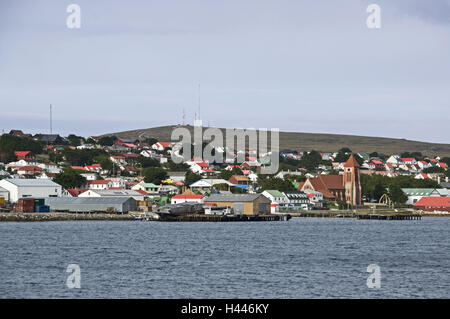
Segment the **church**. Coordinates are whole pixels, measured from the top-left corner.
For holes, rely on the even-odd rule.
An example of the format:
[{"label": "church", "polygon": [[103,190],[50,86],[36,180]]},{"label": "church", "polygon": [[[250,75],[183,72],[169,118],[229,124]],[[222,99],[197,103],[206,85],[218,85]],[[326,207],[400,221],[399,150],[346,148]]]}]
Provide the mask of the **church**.
[{"label": "church", "polygon": [[361,190],[359,168],[361,167],[352,154],[344,165],[344,175],[325,175],[321,174],[314,178],[309,178],[304,182],[299,185],[298,190],[314,190],[322,193],[324,198],[329,201],[345,202],[347,204],[356,206],[361,205]]}]

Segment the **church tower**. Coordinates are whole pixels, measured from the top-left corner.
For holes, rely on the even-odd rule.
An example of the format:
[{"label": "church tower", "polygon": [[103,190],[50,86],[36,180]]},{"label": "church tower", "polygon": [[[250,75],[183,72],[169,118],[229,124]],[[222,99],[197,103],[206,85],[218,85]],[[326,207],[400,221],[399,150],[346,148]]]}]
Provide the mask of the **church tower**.
[{"label": "church tower", "polygon": [[345,197],[346,203],[352,205],[356,206],[357,205],[361,205],[361,190],[359,168],[360,166],[352,154],[344,165],[344,171],[343,182],[345,190]]}]

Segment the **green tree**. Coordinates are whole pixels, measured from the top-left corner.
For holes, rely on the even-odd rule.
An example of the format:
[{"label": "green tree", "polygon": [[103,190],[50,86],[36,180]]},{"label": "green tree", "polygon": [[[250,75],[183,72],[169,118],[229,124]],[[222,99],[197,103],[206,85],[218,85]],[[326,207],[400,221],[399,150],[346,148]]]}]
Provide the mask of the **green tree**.
[{"label": "green tree", "polygon": [[108,152],[107,154],[104,150],[98,149],[93,149],[73,150],[67,149],[63,151],[63,154],[67,162],[71,165],[79,166],[90,165],[94,163],[94,158],[100,155],[107,156],[108,156]]},{"label": "green tree", "polygon": [[268,190],[278,190],[283,192],[284,191],[294,191],[296,190],[292,183],[288,180],[284,180],[280,178],[267,176],[262,176],[262,175],[258,177],[258,184],[260,187],[261,191]]},{"label": "green tree", "polygon": [[6,134],[0,135],[0,162],[10,162],[15,160],[16,158],[14,154],[15,151],[31,151],[36,154],[41,154],[43,150],[45,143],[40,141],[36,141],[30,138],[26,137],[19,137],[12,135]]},{"label": "green tree", "polygon": [[136,159],[137,163],[139,163],[142,168],[153,167],[161,167],[161,166],[160,162],[155,159],[142,156],[141,156]]},{"label": "green tree", "polygon": [[101,168],[105,170],[109,170],[109,171],[113,170],[113,165],[114,165],[109,156],[105,154],[101,154],[94,157],[93,160],[94,162],[100,164]]},{"label": "green tree", "polygon": [[170,159],[165,163],[163,164],[168,170],[173,171],[186,171],[189,169],[189,165],[188,165],[185,163],[181,163],[177,164],[175,163]]},{"label": "green tree", "polygon": [[400,187],[401,186],[396,185],[392,185],[389,189],[389,196],[392,201],[396,204],[404,204],[407,200],[408,199]]},{"label": "green tree", "polygon": [[71,134],[69,135],[68,135],[67,139],[70,143],[71,145],[77,147],[75,146],[80,146],[82,141],[85,139],[79,136],[73,135],[75,134]]},{"label": "green tree", "polygon": [[167,172],[163,169],[158,167],[148,167],[143,170],[144,181],[147,183],[151,183],[156,184],[156,185],[161,184],[162,180],[164,180],[168,178]]},{"label": "green tree", "polygon": [[117,139],[117,137],[115,136],[104,136],[99,139],[98,144],[100,144],[102,146],[112,146]]},{"label": "green tree", "polygon": [[190,170],[188,170],[185,175],[185,178],[184,185],[188,186],[192,184],[201,179],[202,179],[202,176],[193,172]]},{"label": "green tree", "polygon": [[83,185],[86,181],[86,180],[81,174],[74,170],[69,168],[66,168],[61,172],[55,175],[54,182],[60,185],[65,189],[78,188]]}]

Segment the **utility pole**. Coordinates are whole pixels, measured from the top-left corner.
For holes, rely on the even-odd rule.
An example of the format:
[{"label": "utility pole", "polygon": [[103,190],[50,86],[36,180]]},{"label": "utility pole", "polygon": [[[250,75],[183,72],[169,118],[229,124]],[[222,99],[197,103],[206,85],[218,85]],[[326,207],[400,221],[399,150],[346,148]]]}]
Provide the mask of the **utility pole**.
[{"label": "utility pole", "polygon": [[50,103],[50,134],[52,134],[52,106]]}]

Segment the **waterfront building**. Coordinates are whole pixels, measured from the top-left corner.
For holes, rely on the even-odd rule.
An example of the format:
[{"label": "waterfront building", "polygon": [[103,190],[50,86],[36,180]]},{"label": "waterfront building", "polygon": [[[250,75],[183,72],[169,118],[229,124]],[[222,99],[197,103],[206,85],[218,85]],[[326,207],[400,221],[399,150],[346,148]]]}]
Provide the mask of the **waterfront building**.
[{"label": "waterfront building", "polygon": [[61,197],[62,191],[62,186],[48,179],[16,179],[6,179],[0,180],[0,187],[6,189],[9,193],[9,200],[12,202],[17,202],[19,198],[32,197]]},{"label": "waterfront building", "polygon": [[204,200],[205,204],[220,206],[225,206],[233,209],[234,214],[254,215],[261,214],[270,214],[270,208],[271,200],[266,197],[262,194],[213,194]]},{"label": "waterfront building", "polygon": [[137,210],[137,205],[136,200],[131,197],[87,197],[61,197],[59,198],[45,198],[45,204],[49,206],[51,211],[87,212],[105,212],[126,213]]}]

